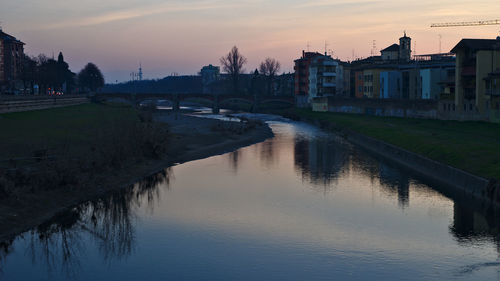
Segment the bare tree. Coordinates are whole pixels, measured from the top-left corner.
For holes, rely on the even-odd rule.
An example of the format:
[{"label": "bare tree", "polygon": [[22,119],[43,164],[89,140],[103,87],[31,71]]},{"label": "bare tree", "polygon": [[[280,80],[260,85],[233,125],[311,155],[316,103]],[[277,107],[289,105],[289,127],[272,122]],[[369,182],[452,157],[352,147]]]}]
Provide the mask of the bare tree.
[{"label": "bare tree", "polygon": [[224,71],[228,73],[231,77],[232,82],[233,86],[233,91],[238,94],[239,75],[244,72],[243,66],[248,60],[241,54],[235,45],[228,54],[220,58],[220,62],[222,66]]},{"label": "bare tree", "polygon": [[260,68],[260,73],[266,76],[267,76],[267,82],[268,94],[272,94],[272,82],[274,78],[279,71],[281,67],[280,63],[276,59],[270,58],[266,58],[260,65],[259,70]]}]

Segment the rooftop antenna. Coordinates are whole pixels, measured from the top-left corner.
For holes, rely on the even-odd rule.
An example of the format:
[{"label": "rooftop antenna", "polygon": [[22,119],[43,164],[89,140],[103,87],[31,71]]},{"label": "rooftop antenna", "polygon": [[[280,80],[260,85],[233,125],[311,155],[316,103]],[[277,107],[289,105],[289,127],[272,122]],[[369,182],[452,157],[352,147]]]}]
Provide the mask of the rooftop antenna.
[{"label": "rooftop antenna", "polygon": [[307,45],[307,50],[309,53],[310,49],[310,43],[308,40]]},{"label": "rooftop antenna", "polygon": [[438,35],[439,39],[439,53],[442,53],[442,35],[440,34]]},{"label": "rooftop antenna", "polygon": [[324,48],[325,57],[327,55],[328,45],[328,43],[325,39],[325,50]]},{"label": "rooftop antenna", "polygon": [[372,44],[371,56],[374,56],[376,48],[376,40],[374,40],[373,39]]},{"label": "rooftop antenna", "polygon": [[138,78],[141,82],[143,78],[142,65],[141,63],[140,63],[138,75]]}]

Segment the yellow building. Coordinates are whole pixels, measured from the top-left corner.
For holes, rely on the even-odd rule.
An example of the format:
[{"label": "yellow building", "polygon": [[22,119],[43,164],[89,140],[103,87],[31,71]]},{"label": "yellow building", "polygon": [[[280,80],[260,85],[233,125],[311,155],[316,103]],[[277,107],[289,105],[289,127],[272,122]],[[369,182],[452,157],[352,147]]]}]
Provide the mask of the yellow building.
[{"label": "yellow building", "polygon": [[496,39],[463,39],[450,51],[456,54],[455,93],[455,104],[458,111],[463,112],[483,114],[491,113],[493,117],[500,108],[499,99],[500,95],[498,91],[499,87],[500,57],[500,36]]},{"label": "yellow building", "polygon": [[386,67],[384,68],[368,68],[364,69],[363,74],[363,93],[365,97],[372,98],[380,98],[380,76],[381,72],[387,71],[391,69]]}]

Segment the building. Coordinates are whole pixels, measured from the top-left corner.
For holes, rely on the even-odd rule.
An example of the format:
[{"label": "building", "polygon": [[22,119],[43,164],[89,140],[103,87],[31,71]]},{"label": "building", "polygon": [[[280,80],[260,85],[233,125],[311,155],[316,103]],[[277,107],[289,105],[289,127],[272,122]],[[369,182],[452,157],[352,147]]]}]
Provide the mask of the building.
[{"label": "building", "polygon": [[354,80],[354,96],[357,98],[363,98],[364,96],[364,79],[363,72],[362,70],[358,70],[356,71],[351,71],[351,75],[354,75],[354,79],[350,79],[353,80]]},{"label": "building", "polygon": [[476,112],[480,114],[487,114],[490,108],[496,110],[497,102],[500,102],[497,89],[498,81],[498,73],[500,70],[500,36],[495,39],[463,39],[450,51],[456,54],[455,91],[455,104],[458,110],[462,112]]},{"label": "building", "polygon": [[382,50],[381,51],[381,56],[384,61],[395,61],[399,60],[399,49],[400,49],[398,44],[394,44]]},{"label": "building", "polygon": [[5,89],[12,90],[16,81],[20,78],[20,76],[22,69],[24,54],[24,43],[12,36],[3,32],[0,28],[0,88]]},{"label": "building", "polygon": [[346,74],[344,62],[334,59],[328,55],[315,52],[303,52],[301,58],[294,61],[295,63],[294,69],[295,71],[294,84],[295,82],[294,92],[299,106],[305,106],[309,104],[313,98],[338,95],[347,96],[351,93],[348,92],[351,86],[345,86],[344,84],[349,82],[344,81],[345,75],[350,75],[349,69]]},{"label": "building", "polygon": [[321,54],[314,52],[308,52],[302,51],[302,57],[294,61],[295,65],[294,66],[295,75],[294,73],[294,92],[297,102],[298,107],[304,107],[308,106],[309,79],[309,67],[313,58],[317,56],[321,56]]},{"label": "building", "polygon": [[342,73],[336,74],[340,69],[338,61],[334,60],[329,56],[323,55],[319,55],[314,57],[311,61],[309,68],[309,77],[308,98],[308,102],[311,102],[312,99],[318,97],[333,96],[337,94],[337,89],[338,81],[340,81],[343,74]]},{"label": "building", "polygon": [[379,97],[383,99],[399,99],[402,97],[401,86],[401,71],[384,71],[380,73],[380,92]]},{"label": "building", "polygon": [[214,83],[220,79],[220,67],[210,64],[207,66],[202,67],[200,73],[202,80],[202,91],[204,94],[208,94],[213,92],[213,87],[211,87]]},{"label": "building", "polygon": [[397,61],[401,63],[405,63],[411,61],[411,38],[407,36],[405,32],[403,37],[399,38],[399,44],[393,44],[385,49],[381,50],[381,57],[383,61]]}]

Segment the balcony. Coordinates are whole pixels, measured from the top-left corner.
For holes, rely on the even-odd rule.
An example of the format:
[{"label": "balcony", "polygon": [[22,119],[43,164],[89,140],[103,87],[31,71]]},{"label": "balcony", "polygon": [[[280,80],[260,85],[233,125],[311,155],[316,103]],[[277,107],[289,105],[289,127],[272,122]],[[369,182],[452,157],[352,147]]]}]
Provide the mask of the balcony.
[{"label": "balcony", "polygon": [[336,83],[334,82],[323,82],[322,86],[325,87],[336,87]]},{"label": "balcony", "polygon": [[500,96],[500,89],[486,89],[485,92],[486,95],[495,96]]},{"label": "balcony", "polygon": [[336,77],[336,73],[334,72],[323,72],[322,75],[328,77]]}]

